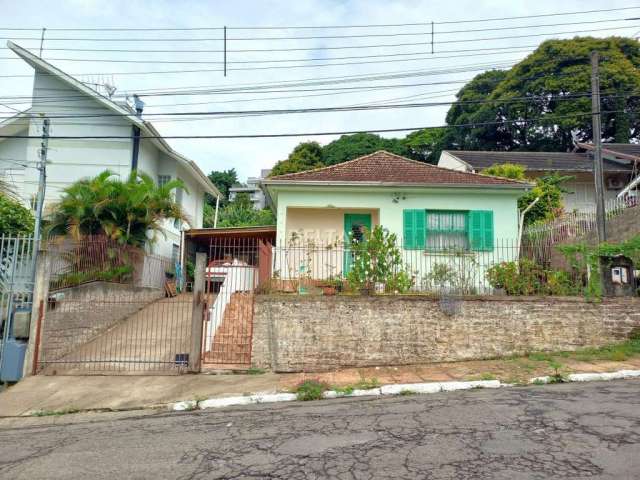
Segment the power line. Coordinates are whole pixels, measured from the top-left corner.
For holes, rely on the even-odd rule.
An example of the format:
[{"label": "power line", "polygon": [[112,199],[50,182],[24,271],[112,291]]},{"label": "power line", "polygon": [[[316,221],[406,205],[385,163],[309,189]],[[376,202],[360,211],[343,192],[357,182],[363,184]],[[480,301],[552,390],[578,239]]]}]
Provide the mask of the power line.
[{"label": "power line", "polygon": [[[623,7],[587,10],[530,15],[458,20],[452,21],[438,21],[433,23],[437,25],[488,22],[534,18],[575,15],[583,15],[592,13],[596,13],[633,10],[640,7],[634,6],[632,7]],[[429,26],[432,22],[415,22],[409,23],[368,24],[344,25],[338,25],[282,26],[266,26],[226,27],[230,30],[263,30],[286,29],[327,29],[360,28],[400,27],[415,26]],[[181,28],[169,27],[129,27],[75,28],[51,28],[47,27],[47,31],[221,31],[223,27],[185,27]],[[0,27],[0,31],[41,31],[41,27],[33,28]]]},{"label": "power line", "polygon": [[[146,114],[147,116],[170,117],[205,117],[228,116],[256,116],[313,113],[324,113],[397,109],[423,108],[447,106],[452,104],[465,105],[472,105],[526,103],[534,103],[542,101],[565,101],[591,97],[591,92],[584,92],[580,93],[538,96],[530,96],[512,97],[505,99],[472,100],[468,101],[455,100],[444,102],[428,102],[382,105],[342,106],[311,108],[268,109],[262,110],[216,111],[178,112],[167,112]],[[79,114],[55,114],[47,113],[47,118],[56,119],[101,118],[111,117],[124,118],[136,117],[135,113],[127,115],[115,113]],[[627,95],[610,95],[609,98],[625,98],[635,95],[639,92],[617,92],[612,93],[623,93]]]},{"label": "power line", "polygon": [[[486,122],[433,126],[409,127],[382,129],[366,129],[342,131],[291,133],[259,134],[215,135],[148,135],[140,136],[141,139],[237,139],[260,138],[270,138],[339,135],[362,133],[386,133],[447,128],[479,127],[484,126],[514,124],[525,124],[540,121],[546,121],[567,118],[574,118],[578,116],[592,116],[591,112],[581,112],[568,115],[561,115],[555,116],[549,115],[535,118]],[[50,140],[75,140],[92,139],[96,140],[109,139],[130,139],[131,135],[63,135],[61,136],[50,136]],[[41,137],[26,135],[0,135],[0,138],[15,138],[38,139]],[[621,110],[613,110],[611,111],[603,111],[600,113],[628,113]]]},{"label": "power line", "polygon": [[[280,41],[303,40],[318,40],[352,38],[378,38],[419,36],[424,37],[430,36],[431,32],[394,32],[396,33],[356,35],[308,36],[286,37],[242,37],[228,38],[228,42],[243,41]],[[119,37],[109,38],[96,37],[92,38],[86,37],[81,38],[63,37],[49,37],[47,41],[67,42],[65,41],[103,42],[200,42],[223,41],[223,38],[200,37],[196,38],[177,38],[173,37],[159,38],[123,38]],[[509,36],[475,38],[455,40],[445,40],[433,41],[436,44],[486,41],[542,36],[545,35],[556,35],[609,30],[613,27],[608,27],[604,28],[576,30]],[[0,39],[9,40],[35,40],[40,41],[41,37],[0,37]],[[634,25],[625,27],[615,27],[618,28],[638,28],[640,25]],[[633,19],[622,19],[614,21],[625,21]]]}]

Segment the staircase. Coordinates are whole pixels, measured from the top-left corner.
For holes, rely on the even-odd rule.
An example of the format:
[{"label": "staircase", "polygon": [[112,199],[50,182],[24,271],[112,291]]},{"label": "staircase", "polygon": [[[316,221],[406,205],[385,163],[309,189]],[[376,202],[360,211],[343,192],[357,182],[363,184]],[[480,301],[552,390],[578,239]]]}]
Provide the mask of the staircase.
[{"label": "staircase", "polygon": [[234,367],[245,368],[251,365],[251,349],[253,318],[253,292],[236,292],[231,295],[228,303],[225,308],[222,320],[215,332],[211,349],[205,353],[204,363],[211,367],[217,366],[227,368]]}]

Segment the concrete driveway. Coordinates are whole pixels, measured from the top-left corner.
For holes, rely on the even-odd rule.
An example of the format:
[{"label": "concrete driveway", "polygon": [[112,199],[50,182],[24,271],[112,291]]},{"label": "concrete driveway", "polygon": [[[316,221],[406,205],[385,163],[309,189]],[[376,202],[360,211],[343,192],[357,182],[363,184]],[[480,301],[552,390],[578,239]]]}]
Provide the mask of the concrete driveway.
[{"label": "concrete driveway", "polygon": [[334,478],[347,479],[398,478],[455,479],[635,479],[640,473],[640,380],[627,380],[615,382],[522,387],[376,399],[355,399],[258,406],[212,411],[126,415],[118,414],[83,414],[41,418],[7,419],[0,422],[0,477],[13,479],[68,478],[144,478],[165,479],[278,478],[289,479]]}]

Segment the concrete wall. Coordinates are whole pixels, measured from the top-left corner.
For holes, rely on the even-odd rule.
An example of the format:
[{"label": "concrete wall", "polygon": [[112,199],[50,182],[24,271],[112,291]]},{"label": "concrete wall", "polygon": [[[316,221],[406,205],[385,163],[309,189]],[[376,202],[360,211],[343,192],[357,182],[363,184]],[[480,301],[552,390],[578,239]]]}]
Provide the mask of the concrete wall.
[{"label": "concrete wall", "polygon": [[252,365],[277,371],[321,371],[339,367],[393,365],[492,358],[548,350],[572,350],[587,346],[599,346],[625,339],[632,329],[640,327],[640,299],[605,300],[602,304],[589,303],[580,298],[482,297],[444,304],[436,299],[421,296],[337,297],[261,295],[255,300],[252,354]]},{"label": "concrete wall", "polygon": [[128,285],[104,282],[93,282],[86,284],[54,292],[59,300],[49,304],[42,324],[41,361],[52,361],[61,358],[83,344],[89,341],[130,316],[150,303],[165,297],[162,289],[135,287]]}]

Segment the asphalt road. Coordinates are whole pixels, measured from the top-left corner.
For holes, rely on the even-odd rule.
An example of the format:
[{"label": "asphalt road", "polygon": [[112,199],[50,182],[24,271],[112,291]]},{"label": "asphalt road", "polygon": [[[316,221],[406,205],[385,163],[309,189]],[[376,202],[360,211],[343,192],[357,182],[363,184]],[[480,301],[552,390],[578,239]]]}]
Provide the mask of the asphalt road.
[{"label": "asphalt road", "polygon": [[640,479],[640,380],[480,390],[418,396],[339,400],[258,406],[194,412],[119,415],[111,414],[71,415],[0,423],[0,478],[15,479],[101,478],[188,479],[253,478],[311,479],[322,478],[359,479],[384,478],[464,479]]}]

